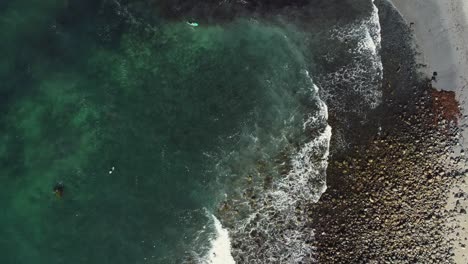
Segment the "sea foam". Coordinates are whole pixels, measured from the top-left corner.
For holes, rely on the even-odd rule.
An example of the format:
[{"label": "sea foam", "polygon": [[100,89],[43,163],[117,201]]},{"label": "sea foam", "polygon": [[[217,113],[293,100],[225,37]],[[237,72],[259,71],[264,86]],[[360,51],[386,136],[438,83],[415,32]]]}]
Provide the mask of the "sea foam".
[{"label": "sea foam", "polygon": [[[254,190],[254,194],[235,198],[230,207],[234,211],[234,217],[245,214],[236,221],[221,219],[230,223],[230,234],[221,225],[219,221],[215,220],[217,235],[207,256],[205,263],[264,263],[309,263],[315,261],[314,230],[309,226],[306,211],[308,204],[317,201],[326,189],[326,174],[332,128],[327,124],[328,114],[327,100],[341,100],[333,97],[337,94],[336,87],[346,87],[361,99],[360,105],[350,110],[359,112],[366,108],[374,108],[379,105],[382,97],[381,84],[383,67],[380,56],[380,44],[381,40],[378,8],[374,5],[370,15],[352,24],[333,28],[330,32],[332,38],[344,42],[351,39],[356,42],[355,49],[349,51],[352,57],[351,62],[328,74],[318,82],[322,88],[319,93],[318,87],[309,76],[308,72],[304,71],[310,81],[310,88],[316,96],[320,94],[322,99],[315,100],[317,110],[304,117],[303,132],[314,136],[294,152],[289,154],[289,162],[283,163],[289,170],[283,177],[274,179],[271,188],[264,190]],[[222,261],[221,255],[227,259]]]},{"label": "sea foam", "polygon": [[[330,72],[323,76],[318,80],[323,89],[321,95],[322,99],[328,102],[334,101],[335,111],[355,112],[361,114],[367,110],[364,109],[372,109],[376,107],[381,103],[382,95],[381,83],[383,76],[383,67],[380,54],[381,46],[381,29],[377,5],[373,4],[370,15],[366,18],[344,26],[336,26],[329,31],[330,38],[338,41],[344,43],[356,42],[355,46],[347,51],[351,57],[350,62]],[[358,102],[353,101],[353,107],[349,107],[343,104],[351,94],[360,98]],[[327,60],[331,62],[337,59],[336,54],[332,52],[327,55]]]},{"label": "sea foam", "polygon": [[234,260],[231,253],[231,243],[228,230],[224,228],[219,220],[213,215],[211,215],[213,220],[216,233],[216,235],[211,241],[211,246],[209,251],[205,257],[203,262],[206,264],[235,264]]},{"label": "sea foam", "polygon": [[[237,203],[237,207],[244,206],[248,207],[249,215],[235,224],[232,230],[232,237],[236,247],[232,249],[235,260],[244,263],[297,263],[313,259],[314,249],[310,243],[313,239],[313,230],[307,226],[307,217],[305,210],[308,203],[317,201],[326,188],[325,175],[332,131],[331,127],[327,125],[328,112],[326,104],[317,97],[314,98],[316,111],[304,117],[303,133],[314,133],[313,137],[294,152],[290,154],[288,163],[289,168],[287,174],[274,180],[271,189],[258,191],[255,199],[241,200]],[[307,71],[302,71],[308,81],[308,88],[317,96],[319,90],[310,77]]]}]

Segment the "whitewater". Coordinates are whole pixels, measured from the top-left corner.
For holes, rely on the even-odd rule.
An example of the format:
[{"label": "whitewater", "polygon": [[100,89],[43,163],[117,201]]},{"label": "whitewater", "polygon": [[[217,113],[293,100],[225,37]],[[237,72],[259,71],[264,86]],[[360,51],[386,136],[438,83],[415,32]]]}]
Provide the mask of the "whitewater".
[{"label": "whitewater", "polygon": [[[309,263],[314,262],[314,249],[312,245],[314,231],[306,226],[307,220],[303,212],[308,203],[317,201],[326,189],[326,173],[332,129],[329,125],[324,125],[328,119],[328,109],[325,102],[329,100],[340,100],[335,96],[341,94],[335,90],[337,86],[344,85],[357,94],[362,100],[353,110],[359,113],[364,112],[364,108],[375,108],[380,104],[382,95],[380,83],[382,79],[382,72],[383,68],[380,56],[381,40],[378,9],[373,2],[373,9],[370,16],[352,24],[333,28],[329,31],[331,38],[337,39],[342,42],[355,40],[357,44],[355,49],[349,51],[355,63],[340,68],[321,77],[318,82],[324,86],[320,93],[323,100],[318,100],[319,111],[305,119],[303,130],[307,131],[322,126],[321,132],[310,141],[304,144],[301,149],[291,156],[289,171],[285,177],[276,181],[272,190],[262,194],[258,203],[262,205],[253,209],[247,218],[240,221],[231,229],[223,228],[220,222],[215,218],[216,238],[211,241],[211,248],[205,259],[206,263],[236,263],[235,259],[240,263]],[[242,249],[232,249],[230,233],[235,235],[235,240],[244,245]],[[310,88],[319,94],[319,89],[309,76],[308,72],[304,71],[310,80]],[[339,112],[344,109],[336,108],[332,110]],[[261,244],[258,243],[257,237],[261,237]]]},{"label": "whitewater", "polygon": [[314,232],[310,224],[310,205],[318,200],[326,189],[326,174],[329,158],[348,142],[347,121],[366,123],[367,109],[375,109],[381,101],[382,64],[380,58],[380,30],[378,11],[370,0],[337,1],[315,0],[313,6],[304,1],[234,1],[139,1],[99,0],[41,1],[11,0],[0,5],[1,34],[0,93],[0,173],[5,191],[1,193],[0,205],[8,217],[1,218],[1,263],[96,263],[111,262],[115,264],[142,263],[309,263],[315,261]]}]

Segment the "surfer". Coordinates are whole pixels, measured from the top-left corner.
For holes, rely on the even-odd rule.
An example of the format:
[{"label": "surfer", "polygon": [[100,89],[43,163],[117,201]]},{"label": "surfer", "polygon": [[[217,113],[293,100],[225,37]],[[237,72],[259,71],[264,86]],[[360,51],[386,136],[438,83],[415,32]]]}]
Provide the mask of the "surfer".
[{"label": "surfer", "polygon": [[195,27],[199,26],[199,24],[195,22],[191,22],[187,21],[187,24],[193,27]]},{"label": "surfer", "polygon": [[54,186],[53,191],[55,193],[56,197],[61,198],[62,198],[64,194],[64,190],[65,188],[63,183],[61,182],[58,183]]}]

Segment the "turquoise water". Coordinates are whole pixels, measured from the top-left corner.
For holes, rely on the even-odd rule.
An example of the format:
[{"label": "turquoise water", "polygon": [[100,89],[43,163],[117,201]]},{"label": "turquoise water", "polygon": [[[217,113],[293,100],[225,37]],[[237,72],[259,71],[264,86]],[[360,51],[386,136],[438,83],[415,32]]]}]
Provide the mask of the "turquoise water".
[{"label": "turquoise water", "polygon": [[[280,154],[285,146],[303,141],[302,129],[305,113],[316,110],[311,82],[304,70],[306,66],[301,50],[295,43],[300,36],[291,26],[241,18],[220,24],[202,24],[195,28],[182,20],[132,21],[126,16],[119,16],[114,8],[93,1],[16,0],[0,4],[0,142],[0,226],[0,263],[179,263],[189,255],[202,256],[209,246],[209,239],[213,234],[209,215],[215,211],[224,194],[233,191],[230,185],[236,177],[243,177],[262,160],[269,160]],[[66,187],[62,198],[55,196],[52,189],[60,181]]]}]

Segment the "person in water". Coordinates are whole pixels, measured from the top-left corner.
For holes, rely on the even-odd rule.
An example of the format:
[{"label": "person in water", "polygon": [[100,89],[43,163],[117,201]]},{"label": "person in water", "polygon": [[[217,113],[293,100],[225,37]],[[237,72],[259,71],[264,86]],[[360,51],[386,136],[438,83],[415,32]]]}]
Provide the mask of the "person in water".
[{"label": "person in water", "polygon": [[55,193],[56,197],[61,198],[63,197],[64,193],[64,184],[61,182],[58,183],[54,186],[53,191]]}]

